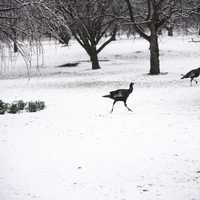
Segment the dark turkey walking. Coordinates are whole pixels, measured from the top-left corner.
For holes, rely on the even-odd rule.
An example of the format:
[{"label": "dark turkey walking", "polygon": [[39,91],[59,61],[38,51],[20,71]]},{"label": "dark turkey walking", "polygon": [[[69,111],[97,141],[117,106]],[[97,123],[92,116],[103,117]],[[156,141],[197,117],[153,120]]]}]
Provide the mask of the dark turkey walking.
[{"label": "dark turkey walking", "polygon": [[112,114],[114,106],[117,101],[122,101],[124,102],[124,106],[130,111],[132,111],[127,105],[127,99],[132,92],[133,91],[133,87],[134,83],[131,82],[129,86],[129,89],[120,89],[113,91],[110,92],[110,94],[102,96],[105,97],[110,98],[114,100],[111,111]]},{"label": "dark turkey walking", "polygon": [[192,87],[192,81],[194,80],[196,83],[197,85],[198,81],[193,78],[197,78],[200,74],[200,68],[196,68],[198,69],[194,69],[190,71],[181,77],[181,79],[190,78],[190,82]]}]

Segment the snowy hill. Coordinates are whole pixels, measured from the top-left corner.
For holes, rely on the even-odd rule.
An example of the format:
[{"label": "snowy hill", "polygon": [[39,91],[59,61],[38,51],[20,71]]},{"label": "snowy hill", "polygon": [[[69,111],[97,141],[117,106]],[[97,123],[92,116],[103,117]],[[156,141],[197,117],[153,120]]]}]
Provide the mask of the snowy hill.
[{"label": "snowy hill", "polygon": [[[112,43],[100,55],[102,70],[92,71],[88,58],[84,51],[73,41],[69,47],[61,47],[48,42],[44,42],[44,65],[38,69],[31,68],[31,80],[27,78],[26,67],[19,55],[13,59],[13,64],[7,68],[2,64],[1,71],[0,89],[1,93],[0,99],[10,102],[17,99],[30,100],[42,100],[46,102],[47,108],[42,111],[34,113],[5,114],[0,116],[0,200],[27,200],[31,199],[46,200],[140,200],[200,200],[200,160],[199,155],[200,145],[200,85],[190,86],[189,80],[180,80],[181,74],[199,66],[200,50],[199,43],[190,43],[188,37],[160,38],[160,54],[162,75],[156,76],[148,76],[149,66],[149,56],[148,43],[141,39],[133,40],[122,39]],[[131,81],[135,82],[134,89],[128,100],[128,104],[134,111],[129,113],[122,103],[117,103],[113,114],[109,114],[112,104],[112,100],[101,98],[111,90],[122,88],[127,88]],[[80,62],[77,67],[60,68],[56,66],[69,62]]]}]

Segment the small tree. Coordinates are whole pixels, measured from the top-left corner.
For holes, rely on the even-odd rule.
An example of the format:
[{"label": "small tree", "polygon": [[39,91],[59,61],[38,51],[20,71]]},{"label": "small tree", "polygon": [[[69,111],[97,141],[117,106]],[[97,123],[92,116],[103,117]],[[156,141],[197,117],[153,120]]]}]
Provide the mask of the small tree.
[{"label": "small tree", "polygon": [[44,1],[38,0],[1,0],[0,7],[0,42],[2,48],[6,46],[9,47],[13,47],[15,52],[19,51],[24,58],[27,64],[30,62],[30,58],[23,48],[23,44],[28,41],[31,47],[33,46],[32,40],[33,41],[40,43],[40,39],[45,32],[51,33],[55,37],[59,39],[60,37],[58,33],[52,27],[56,27],[57,30],[61,25],[63,30],[69,33],[69,30],[63,22],[63,20],[61,16],[55,14],[54,9],[56,4],[56,0],[48,0]]},{"label": "small tree", "polygon": [[[158,36],[159,28],[165,24],[171,17],[174,12],[176,11],[175,0],[143,0],[133,1],[135,2],[134,7],[131,0],[124,0],[127,5],[130,20],[135,29],[138,34],[149,42],[150,46],[150,72],[148,72],[152,75],[160,74],[159,50]],[[142,10],[141,8],[142,5]]]},{"label": "small tree", "polygon": [[200,35],[200,2],[199,0],[198,0],[181,0],[180,5],[181,11],[179,17],[181,20],[184,26],[185,31],[188,32],[190,32],[187,30],[191,28],[197,31],[198,35]]},{"label": "small tree", "polygon": [[[112,5],[112,0],[109,1],[105,0],[67,0],[69,1],[61,0],[57,0],[57,9],[56,13],[59,13],[59,15],[62,15],[65,20],[65,22],[69,27],[73,36],[84,49],[89,56],[92,64],[92,69],[99,69],[100,67],[99,62],[98,55],[111,41],[115,40],[115,36],[117,31],[117,26],[113,25],[114,21],[115,21],[109,13],[110,13]],[[106,40],[102,43],[102,38],[105,36],[106,32],[111,29],[111,36]]]}]

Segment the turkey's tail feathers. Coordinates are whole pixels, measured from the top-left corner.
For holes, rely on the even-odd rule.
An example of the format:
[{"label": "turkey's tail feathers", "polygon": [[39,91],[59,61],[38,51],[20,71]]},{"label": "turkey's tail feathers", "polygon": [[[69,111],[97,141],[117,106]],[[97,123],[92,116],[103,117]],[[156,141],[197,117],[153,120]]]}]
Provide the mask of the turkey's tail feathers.
[{"label": "turkey's tail feathers", "polygon": [[107,98],[111,98],[111,95],[110,94],[108,95],[101,96]]},{"label": "turkey's tail feathers", "polygon": [[182,76],[181,79],[183,79],[187,77],[183,74],[180,75]]}]

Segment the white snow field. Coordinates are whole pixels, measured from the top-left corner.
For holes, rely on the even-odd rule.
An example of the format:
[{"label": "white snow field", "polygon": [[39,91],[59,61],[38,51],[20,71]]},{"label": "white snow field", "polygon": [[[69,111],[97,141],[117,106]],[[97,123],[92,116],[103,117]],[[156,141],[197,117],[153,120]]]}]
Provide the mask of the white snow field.
[{"label": "white snow field", "polygon": [[[194,83],[192,88],[188,79],[180,80],[181,75],[194,68],[200,66],[200,42],[189,42],[191,37],[161,37],[160,42],[160,54],[162,75],[156,76],[148,76],[149,66],[149,56],[148,43],[141,39],[131,40],[121,39],[108,46],[100,55],[102,69],[93,71],[85,53],[76,42],[72,41],[70,47],[62,47],[51,42],[44,42],[44,65],[37,70],[31,69],[31,80],[27,78],[25,65],[20,57],[12,57],[12,65],[6,64],[1,66],[0,97],[3,101],[10,102],[21,99],[25,101],[34,100],[44,100],[47,106],[45,110],[34,113],[23,112],[15,115],[11,114],[0,115],[0,200],[150,200],[200,200],[200,85]],[[131,81],[135,82],[134,89],[127,102],[134,112],[129,112],[120,102],[116,104],[113,114],[109,113],[113,101],[102,97],[110,91],[120,88],[127,88]],[[69,62],[76,62],[83,61],[76,67],[57,68],[56,66]]]}]

